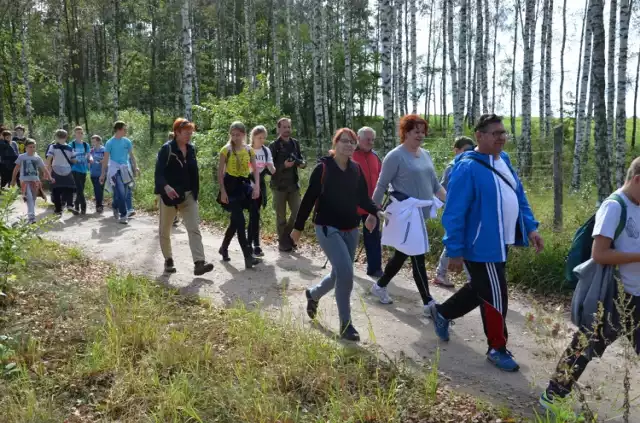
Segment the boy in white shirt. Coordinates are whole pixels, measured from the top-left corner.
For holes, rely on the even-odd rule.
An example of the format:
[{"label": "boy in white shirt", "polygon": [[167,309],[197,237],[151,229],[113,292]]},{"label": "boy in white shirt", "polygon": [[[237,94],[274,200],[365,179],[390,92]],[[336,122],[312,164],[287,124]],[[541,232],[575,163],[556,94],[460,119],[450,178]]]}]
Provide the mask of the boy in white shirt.
[{"label": "boy in white shirt", "polygon": [[[616,239],[616,230],[620,222],[622,207],[615,199],[608,199],[604,201],[597,212],[593,234],[592,259],[600,265],[618,266],[620,279],[624,287],[625,303],[632,320],[627,328],[623,328],[621,333],[616,333],[605,338],[602,333],[592,334],[590,328],[583,328],[575,334],[571,343],[563,355],[546,390],[539,401],[543,407],[551,409],[555,399],[563,398],[571,392],[573,385],[582,374],[591,360],[602,355],[608,346],[620,336],[626,335],[630,340],[637,354],[640,354],[640,185],[640,158],[636,158],[630,165],[624,186],[616,192],[623,200],[626,205],[627,219],[624,229]],[[586,346],[582,341],[585,334],[588,341]],[[615,248],[612,244],[615,237]],[[616,298],[615,303],[619,302]]]}]

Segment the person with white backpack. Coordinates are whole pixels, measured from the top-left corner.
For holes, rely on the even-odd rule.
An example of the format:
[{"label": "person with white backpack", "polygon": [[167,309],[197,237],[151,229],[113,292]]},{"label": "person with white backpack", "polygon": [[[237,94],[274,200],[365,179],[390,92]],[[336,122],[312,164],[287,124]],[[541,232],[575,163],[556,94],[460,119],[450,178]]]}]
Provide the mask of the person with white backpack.
[{"label": "person with white backpack", "polygon": [[[625,184],[610,197],[601,204],[595,216],[595,221],[593,225],[591,257],[596,264],[607,267],[617,267],[624,291],[620,294],[617,289],[617,280],[613,278],[605,283],[613,283],[614,295],[610,305],[602,304],[603,310],[602,321],[596,323],[599,329],[595,331],[593,325],[582,325],[575,334],[571,343],[563,354],[551,379],[547,388],[540,398],[541,405],[552,412],[560,400],[569,394],[591,360],[602,356],[608,346],[621,336],[627,336],[636,352],[640,355],[640,158],[635,158],[627,171]],[[624,303],[625,318],[621,320],[616,304]]]}]

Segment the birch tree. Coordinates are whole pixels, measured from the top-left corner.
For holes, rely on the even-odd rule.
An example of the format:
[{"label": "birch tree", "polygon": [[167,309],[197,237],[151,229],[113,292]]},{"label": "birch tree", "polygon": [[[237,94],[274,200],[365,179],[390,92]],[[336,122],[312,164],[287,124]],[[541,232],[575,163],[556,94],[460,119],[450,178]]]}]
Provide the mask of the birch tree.
[{"label": "birch tree", "polygon": [[[494,31],[493,36],[492,72],[492,86],[491,105],[490,109],[495,111],[496,105],[496,78],[497,68],[496,64],[497,52],[497,39],[499,18],[500,4],[500,0],[495,0],[495,12],[493,18]],[[515,18],[516,22],[518,18],[516,14]]]},{"label": "birch tree", "polygon": [[[271,11],[271,34],[273,81],[274,81],[275,103],[277,108],[281,110],[281,99],[282,87],[279,60],[279,54],[277,32],[277,26],[278,24],[276,10],[277,12],[277,4],[276,0],[272,0]],[[252,53],[251,54],[253,63],[252,83],[252,87],[256,88],[255,63],[255,53],[256,49],[255,44],[255,37],[252,29],[250,39],[252,46]],[[252,8],[251,14],[253,20],[253,6]],[[255,26],[252,22],[251,27]]]},{"label": "birch tree", "polygon": [[23,79],[25,90],[25,108],[28,127],[28,132],[32,137],[34,134],[34,129],[33,124],[31,94],[32,90],[32,86],[30,78],[29,65],[28,56],[29,58],[27,36],[28,24],[27,20],[29,16],[28,13],[21,25],[21,56],[23,75]]},{"label": "birch tree", "polygon": [[394,148],[394,142],[393,105],[391,91],[392,86],[391,75],[392,68],[391,53],[391,35],[392,29],[390,23],[393,18],[391,0],[381,0],[381,14],[380,18],[381,28],[381,70],[383,106],[384,111],[383,134],[383,153],[385,154]]},{"label": "birch tree", "polygon": [[188,120],[192,120],[192,88],[193,84],[192,77],[192,49],[191,26],[191,22],[189,18],[189,0],[184,0],[181,10],[182,20],[182,28],[183,68],[183,79],[182,90],[185,114],[185,118]]},{"label": "birch tree", "polygon": [[[483,102],[486,100],[483,83],[484,41],[484,33],[483,4],[482,0],[476,0],[476,6],[477,10],[476,17],[476,29],[475,38],[476,42],[475,51],[475,58],[474,93],[473,110],[470,125],[472,125],[475,120],[475,116],[479,109],[480,103],[480,97],[479,92],[482,91]],[[486,102],[484,106],[486,109]]]},{"label": "birch tree", "polygon": [[615,176],[616,186],[620,187],[624,184],[626,163],[626,125],[627,121],[626,110],[627,72],[628,48],[629,26],[631,14],[631,6],[632,0],[620,0],[619,36],[620,40],[618,60],[617,89],[616,124],[615,136],[616,134],[615,167],[616,171]]},{"label": "birch tree", "polygon": [[[192,42],[192,47],[191,62],[193,83],[194,95],[194,101],[196,105],[200,105],[200,91],[198,75],[197,64],[197,43]],[[189,11],[190,23],[192,29],[194,27],[193,22],[193,11],[191,8]]]},{"label": "birch tree", "polygon": [[564,58],[566,45],[567,31],[566,13],[567,5],[567,0],[563,0],[562,17],[563,23],[562,28],[563,28],[561,48],[560,61],[560,88],[559,92],[560,110],[559,109],[561,125],[564,123],[564,70]]},{"label": "birch tree", "polygon": [[[490,36],[490,25],[489,0],[478,0],[479,3],[483,3],[484,12],[483,27],[482,61],[480,65],[481,81],[480,79],[482,98],[482,113],[489,113],[488,101],[489,97],[488,82],[488,48]],[[483,12],[479,7],[477,15],[482,16]]]},{"label": "birch tree", "polygon": [[396,88],[395,99],[397,106],[397,113],[402,115],[407,103],[403,106],[403,102],[402,95],[404,83],[402,70],[403,70],[402,48],[403,42],[403,4],[405,0],[395,0],[394,7],[397,19],[396,22],[396,28],[397,34],[395,39],[394,54],[395,69],[394,78]]},{"label": "birch tree", "polygon": [[[458,89],[457,110],[460,128],[458,132],[457,125],[456,126],[456,135],[462,134],[462,125],[464,120],[465,102],[465,97],[467,90],[467,10],[468,0],[462,0],[459,13],[460,19],[460,27],[458,43],[459,54],[458,73]],[[450,12],[451,15],[449,19],[452,19],[453,11],[451,7]],[[453,34],[453,29],[450,25],[450,29]]]},{"label": "birch tree", "polygon": [[549,15],[546,27],[547,36],[546,34],[545,59],[545,73],[544,77],[545,81],[545,97],[544,101],[545,119],[545,123],[544,132],[545,138],[549,138],[551,135],[551,127],[553,116],[551,101],[552,66],[552,56],[553,34],[552,27],[553,29],[553,6],[554,4],[553,0],[548,0]]},{"label": "birch tree", "polygon": [[609,23],[607,65],[607,81],[606,90],[607,96],[606,100],[607,114],[607,150],[610,161],[612,159],[611,151],[613,143],[614,119],[614,110],[616,89],[615,80],[615,61],[616,39],[616,29],[618,6],[618,0],[610,0]]},{"label": "birch tree", "polygon": [[[247,79],[252,89],[256,87],[255,56],[255,43],[253,31],[252,14],[252,7],[251,0],[244,0],[245,40],[247,48]],[[276,60],[275,45],[275,30],[274,26],[276,25],[274,18],[275,14],[274,4],[271,8],[272,14],[272,48],[274,52],[274,72],[276,68],[275,64]],[[275,82],[276,78],[275,73],[272,73]],[[278,95],[276,89],[276,96]]]},{"label": "birch tree", "polygon": [[[512,136],[516,139],[516,87],[516,64],[518,33],[518,25],[521,15],[521,7],[520,0],[516,0],[514,13],[515,17],[513,41],[512,63],[511,72],[510,107],[510,123]],[[519,142],[517,145],[518,156],[518,160],[521,161]]]},{"label": "birch tree", "polygon": [[591,0],[589,8],[589,24],[593,32],[593,45],[591,75],[595,126],[595,147],[597,175],[596,182],[599,202],[603,201],[611,194],[611,177],[607,147],[607,117],[605,97],[605,34],[603,19],[603,13],[604,5],[603,0]]},{"label": "birch tree", "polygon": [[522,131],[520,143],[518,143],[520,172],[526,176],[531,174],[532,161],[531,160],[531,108],[533,65],[533,61],[535,42],[535,0],[526,0],[525,5],[525,18],[523,34],[524,53],[523,62],[523,76],[522,101]]},{"label": "birch tree", "polygon": [[353,114],[353,104],[351,100],[353,98],[352,89],[352,75],[351,52],[351,17],[349,4],[345,0],[343,11],[343,24],[342,28],[344,47],[345,69],[345,89],[346,93],[345,110],[345,126],[350,128],[352,126]]},{"label": "birch tree", "polygon": [[637,105],[638,95],[640,83],[640,50],[636,56],[636,62],[637,60],[636,66],[635,83],[633,109],[633,124],[631,144],[631,148],[635,150],[636,137],[637,133]]},{"label": "birch tree", "polygon": [[[291,29],[292,25],[291,18],[291,9],[293,6],[293,0],[285,0],[285,14],[287,37],[287,48],[290,56],[290,60],[287,69],[291,69],[290,75],[292,76],[293,88],[292,90],[288,90],[292,96],[294,107],[294,114],[298,125],[302,124],[300,97],[300,87],[299,72],[297,72],[297,68],[294,64],[298,62],[297,58],[299,51],[298,45],[294,46]],[[297,27],[296,28],[296,39],[298,38]]]},{"label": "birch tree", "polygon": [[[52,38],[54,56],[56,57],[56,65],[55,69],[56,73],[56,83],[58,95],[58,127],[61,128],[65,125],[67,118],[65,114],[65,90],[63,82],[64,74],[64,67],[63,56],[60,45],[61,43],[61,32],[57,30]],[[59,21],[57,13],[55,14],[54,21],[57,27],[59,25]]]},{"label": "birch tree", "polygon": [[[416,19],[417,9],[416,0],[410,0],[410,12],[411,16],[410,21],[411,55],[411,87],[412,109],[413,114],[417,114],[419,92],[418,94],[417,73],[417,36]],[[431,8],[431,14],[433,14],[433,5]]]},{"label": "birch tree", "polygon": [[322,81],[322,55],[321,51],[322,45],[321,37],[322,25],[321,19],[316,18],[321,15],[321,0],[313,0],[313,15],[316,16],[311,25],[312,37],[313,82],[314,104],[314,108],[316,135],[316,151],[319,158],[323,152],[322,145],[323,141],[325,122],[324,123],[323,102],[324,104]]}]

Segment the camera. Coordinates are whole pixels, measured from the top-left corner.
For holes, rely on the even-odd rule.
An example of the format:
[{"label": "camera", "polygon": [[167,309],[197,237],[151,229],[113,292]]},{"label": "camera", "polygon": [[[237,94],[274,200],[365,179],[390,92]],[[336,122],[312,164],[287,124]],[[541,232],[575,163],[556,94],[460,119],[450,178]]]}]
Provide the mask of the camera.
[{"label": "camera", "polygon": [[301,158],[300,156],[295,153],[291,153],[288,158],[287,160],[290,161],[294,162],[295,166],[299,167],[304,169],[306,166],[306,161]]}]

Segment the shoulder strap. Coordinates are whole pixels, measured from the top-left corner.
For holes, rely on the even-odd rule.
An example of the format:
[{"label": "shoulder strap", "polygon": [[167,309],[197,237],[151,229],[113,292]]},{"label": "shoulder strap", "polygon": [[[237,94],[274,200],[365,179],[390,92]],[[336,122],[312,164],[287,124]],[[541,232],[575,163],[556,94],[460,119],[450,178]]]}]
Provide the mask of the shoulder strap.
[{"label": "shoulder strap", "polygon": [[615,233],[614,240],[620,236],[626,225],[627,217],[627,207],[625,202],[623,198],[618,194],[615,193],[610,196],[610,199],[614,200],[620,204],[621,208],[621,213],[619,222]]},{"label": "shoulder strap", "polygon": [[516,189],[506,177],[500,172],[485,162],[475,157],[468,157],[464,159],[467,159],[472,160],[480,164],[490,170],[498,176],[516,193]]},{"label": "shoulder strap", "polygon": [[64,149],[65,148],[60,148],[60,150],[68,163],[71,166],[73,166],[72,162],[71,162],[66,153]]},{"label": "shoulder strap", "polygon": [[87,153],[89,153],[90,149],[88,143],[84,142],[83,141],[85,151],[85,155]]}]

